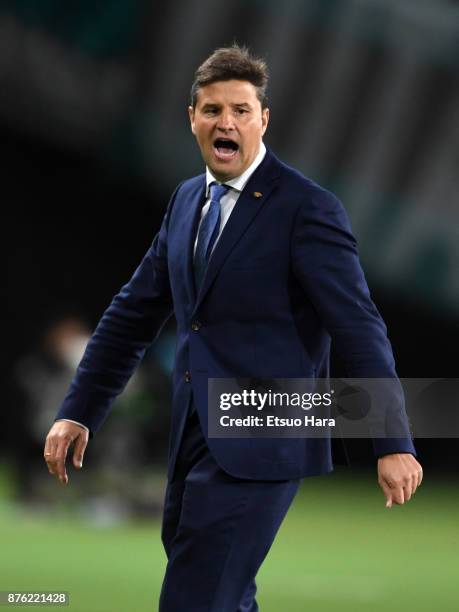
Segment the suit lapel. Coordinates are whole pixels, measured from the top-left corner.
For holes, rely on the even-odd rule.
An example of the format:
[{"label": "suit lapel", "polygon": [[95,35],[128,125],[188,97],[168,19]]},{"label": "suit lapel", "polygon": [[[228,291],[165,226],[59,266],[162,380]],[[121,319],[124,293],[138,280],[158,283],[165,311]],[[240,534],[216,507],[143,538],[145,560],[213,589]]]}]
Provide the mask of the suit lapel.
[{"label": "suit lapel", "polygon": [[268,150],[262,162],[252,175],[240,195],[217,243],[211,257],[196,301],[194,311],[198,308],[214,280],[224,262],[257,214],[261,209],[275,187],[280,174],[280,164],[273,154]]},{"label": "suit lapel", "polygon": [[205,201],[205,185],[206,187],[205,175],[202,175],[202,178],[190,194],[186,195],[187,204],[184,208],[185,211],[182,218],[183,224],[184,249],[185,253],[185,276],[187,288],[191,304],[195,304],[196,295],[194,279],[193,258],[195,240],[199,223],[202,207]]}]

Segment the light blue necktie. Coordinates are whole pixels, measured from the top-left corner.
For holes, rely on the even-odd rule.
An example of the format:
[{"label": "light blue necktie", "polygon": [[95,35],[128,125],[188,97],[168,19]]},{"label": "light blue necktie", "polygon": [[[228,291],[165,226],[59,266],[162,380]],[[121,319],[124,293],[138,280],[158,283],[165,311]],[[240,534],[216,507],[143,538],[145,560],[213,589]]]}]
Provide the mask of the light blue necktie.
[{"label": "light blue necktie", "polygon": [[229,190],[229,186],[214,182],[210,184],[210,205],[200,224],[196,249],[194,259],[194,267],[196,292],[198,292],[203,280],[212,249],[219,232],[221,215],[220,208],[220,200],[225,193]]}]

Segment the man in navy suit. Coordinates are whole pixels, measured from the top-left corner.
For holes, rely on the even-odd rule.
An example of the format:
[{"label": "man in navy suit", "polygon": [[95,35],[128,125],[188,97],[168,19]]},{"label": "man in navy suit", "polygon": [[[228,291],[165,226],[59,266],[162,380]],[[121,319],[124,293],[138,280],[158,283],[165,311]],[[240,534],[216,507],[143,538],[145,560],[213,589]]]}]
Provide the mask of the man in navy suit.
[{"label": "man in navy suit", "polygon": [[[121,392],[146,350],[173,312],[177,322],[177,347],[174,373],[168,475],[162,534],[168,560],[160,601],[160,612],[256,612],[255,576],[298,489],[301,478],[332,471],[330,438],[292,439],[217,438],[208,436],[208,378],[328,378],[331,341],[336,346],[349,378],[396,378],[393,355],[384,324],[371,298],[358,258],[355,241],[343,206],[333,194],[278,160],[262,141],[269,119],[266,95],[267,72],[265,63],[237,46],[217,50],[197,69],[191,93],[190,122],[206,165],[206,173],[180,183],[171,197],[160,231],[129,282],[123,286],[103,315],[91,339],[70,388],[46,440],[44,455],[51,473],[67,484],[65,460],[70,444],[74,445],[73,464],[80,468],[87,441],[100,428],[115,397]],[[407,425],[405,437],[374,437],[373,446],[378,462],[378,477],[389,506],[408,501],[423,478]],[[386,418],[404,424],[406,417],[401,400]]]}]

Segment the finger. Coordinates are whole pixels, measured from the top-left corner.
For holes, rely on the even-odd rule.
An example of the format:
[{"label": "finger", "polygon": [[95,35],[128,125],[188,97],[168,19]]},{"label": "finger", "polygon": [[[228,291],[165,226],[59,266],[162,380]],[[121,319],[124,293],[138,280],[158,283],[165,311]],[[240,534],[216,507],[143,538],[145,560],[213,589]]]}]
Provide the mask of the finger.
[{"label": "finger", "polygon": [[53,463],[55,456],[55,450],[56,446],[51,439],[47,438],[45,443],[44,454],[44,458],[47,465],[48,470],[50,474],[54,475]]},{"label": "finger", "polygon": [[46,461],[46,457],[51,455],[52,453],[53,443],[52,445],[51,439],[47,437],[45,441],[44,452],[44,456]]},{"label": "finger", "polygon": [[417,474],[413,474],[411,480],[411,495],[412,497],[415,493],[417,489],[418,482],[418,478]]},{"label": "finger", "polygon": [[45,462],[48,462],[50,457],[54,456],[53,455],[53,447],[51,442],[47,440],[44,448],[43,454]]},{"label": "finger", "polygon": [[406,502],[410,500],[412,495],[412,486],[411,484],[407,484],[402,487],[403,493],[404,502],[402,502],[402,503]]},{"label": "finger", "polygon": [[420,477],[418,472],[416,471],[413,475],[413,484],[412,493],[413,495],[416,491],[420,483]]},{"label": "finger", "polygon": [[55,453],[54,461],[52,465],[56,475],[63,484],[68,484],[68,478],[65,466],[65,462],[68,450],[72,440],[70,436],[65,436],[59,439]]},{"label": "finger", "polygon": [[404,501],[406,502],[410,500],[416,488],[416,475],[410,470],[409,475],[405,477],[405,480],[402,485],[404,493]]},{"label": "finger", "polygon": [[46,461],[48,461],[48,457],[52,456],[54,453],[54,449],[55,451],[56,444],[53,437],[47,436],[45,441],[44,452],[44,456]]},{"label": "finger", "polygon": [[414,487],[415,489],[420,486],[421,483],[423,478],[423,471],[421,465],[417,462],[415,458],[413,457],[411,462],[410,469],[413,473]]},{"label": "finger", "polygon": [[73,459],[73,464],[75,468],[82,468],[83,462],[84,453],[87,445],[87,438],[81,433],[74,442]]},{"label": "finger", "polygon": [[392,499],[392,492],[390,486],[383,480],[382,479],[379,483],[381,487],[386,498],[386,508],[391,508],[393,500]]},{"label": "finger", "polygon": [[402,486],[397,486],[392,489],[392,496],[393,502],[399,505],[403,505],[405,500],[404,497],[404,490]]}]

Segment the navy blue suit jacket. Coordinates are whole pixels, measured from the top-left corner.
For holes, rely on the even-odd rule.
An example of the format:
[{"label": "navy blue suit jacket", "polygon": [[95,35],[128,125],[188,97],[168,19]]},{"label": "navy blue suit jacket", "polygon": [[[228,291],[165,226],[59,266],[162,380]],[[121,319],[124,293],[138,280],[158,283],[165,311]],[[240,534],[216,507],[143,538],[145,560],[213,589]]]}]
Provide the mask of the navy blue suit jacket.
[{"label": "navy blue suit jacket", "polygon": [[[171,476],[190,401],[194,401],[204,432],[207,437],[207,378],[329,377],[330,344],[332,340],[349,377],[396,378],[393,355],[384,323],[370,297],[345,209],[333,194],[278,160],[269,149],[241,194],[215,248],[198,296],[193,282],[193,247],[205,194],[205,174],[181,182],[172,195],[160,230],[130,281],[114,297],[95,330],[57,417],[81,421],[93,434],[100,428],[116,395],[121,392],[145,352],[171,314],[175,313],[178,334],[173,381],[169,473]],[[265,480],[288,479],[324,473],[332,470],[331,439],[232,439],[210,438],[207,445],[219,465],[232,476]],[[407,426],[406,438],[372,440],[376,455],[392,452],[415,452]],[[395,418],[405,419],[403,401],[399,404]]]}]

